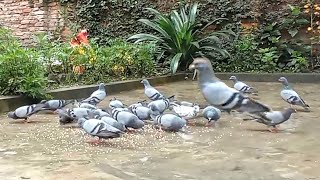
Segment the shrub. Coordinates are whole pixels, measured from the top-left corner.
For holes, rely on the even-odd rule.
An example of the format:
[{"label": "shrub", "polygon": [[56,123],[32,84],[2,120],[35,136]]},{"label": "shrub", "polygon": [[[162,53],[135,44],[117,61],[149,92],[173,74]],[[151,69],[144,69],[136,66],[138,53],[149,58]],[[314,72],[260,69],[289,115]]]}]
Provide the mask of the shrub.
[{"label": "shrub", "polygon": [[148,44],[134,44],[126,42],[122,40],[116,39],[107,41],[109,46],[100,46],[94,41],[89,44],[91,45],[84,45],[71,47],[69,43],[62,43],[58,41],[52,41],[49,36],[39,34],[37,38],[37,45],[36,47],[41,55],[43,61],[47,67],[47,73],[52,79],[60,83],[75,84],[73,83],[82,84],[90,84],[95,83],[98,81],[102,81],[107,82],[111,80],[134,78],[145,76],[153,74],[155,70],[154,59],[155,45],[150,43]]},{"label": "shrub", "polygon": [[95,49],[97,55],[97,59],[90,69],[92,73],[96,72],[100,72],[100,78],[108,77],[112,77],[124,79],[129,77],[131,78],[136,77],[134,78],[145,76],[149,76],[154,73],[155,69],[153,56],[154,57],[155,48],[154,44],[143,44],[137,45],[125,42],[121,40],[117,40],[113,42],[110,42],[111,46],[109,47],[100,47],[96,46]]},{"label": "shrub", "polygon": [[23,47],[17,39],[13,37],[10,31],[4,28],[0,28],[0,86],[0,94],[5,95],[19,94],[21,93],[33,98],[41,98],[46,96],[45,92],[46,82],[47,82],[43,72],[45,72],[44,67],[39,60],[39,56],[38,52],[32,49],[28,49]]},{"label": "shrub", "polygon": [[136,43],[143,41],[155,41],[160,51],[159,54],[160,59],[164,55],[169,56],[170,68],[172,73],[176,73],[178,66],[180,70],[185,70],[192,61],[193,58],[199,56],[207,55],[214,51],[225,56],[229,54],[225,50],[220,48],[220,37],[228,37],[229,34],[233,34],[232,31],[216,31],[203,38],[204,29],[215,22],[211,22],[202,28],[197,18],[197,4],[195,3],[189,8],[186,6],[180,8],[180,14],[175,10],[171,12],[170,16],[168,17],[162,14],[156,10],[151,8],[147,9],[154,14],[157,19],[153,22],[146,19],[140,19],[139,21],[150,27],[158,33],[157,35],[149,34],[146,33],[133,35],[127,40],[135,40]]}]

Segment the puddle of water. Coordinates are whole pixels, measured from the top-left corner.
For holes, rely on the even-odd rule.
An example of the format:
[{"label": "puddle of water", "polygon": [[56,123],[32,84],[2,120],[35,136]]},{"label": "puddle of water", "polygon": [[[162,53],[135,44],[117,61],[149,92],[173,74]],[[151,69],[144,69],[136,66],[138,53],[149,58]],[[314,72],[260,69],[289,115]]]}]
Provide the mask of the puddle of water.
[{"label": "puddle of water", "polygon": [[[0,151],[0,179],[41,179],[45,180],[64,179],[76,177],[82,179],[147,179],[185,179],[210,180],[214,177],[220,180],[235,179],[239,180],[276,179],[320,179],[319,165],[320,159],[320,142],[318,138],[320,134],[320,126],[318,122],[319,112],[318,90],[320,85],[312,84],[295,84],[294,87],[312,108],[310,113],[299,112],[293,115],[292,119],[278,127],[283,131],[277,134],[267,132],[264,125],[253,122],[242,122],[242,115],[236,114],[230,115],[223,113],[217,128],[207,128],[199,125],[205,123],[203,118],[196,119],[198,125],[187,128],[190,134],[186,137],[175,134],[158,132],[147,125],[144,131],[140,131],[136,134],[126,134],[120,138],[109,140],[98,146],[89,145],[84,142],[87,137],[81,129],[60,127],[57,116],[50,114],[38,114],[30,118],[36,123],[25,124],[21,123],[14,123],[3,115],[0,122],[0,140],[1,144]],[[201,104],[205,102],[195,82],[185,81],[163,85],[158,89],[168,96],[175,94],[178,99]],[[259,90],[259,100],[269,105],[276,110],[289,106],[279,96],[281,85],[277,83],[253,83],[249,83]],[[128,104],[144,99],[143,88],[134,91],[124,92],[114,96]],[[105,107],[111,98],[106,98],[100,105]]]}]

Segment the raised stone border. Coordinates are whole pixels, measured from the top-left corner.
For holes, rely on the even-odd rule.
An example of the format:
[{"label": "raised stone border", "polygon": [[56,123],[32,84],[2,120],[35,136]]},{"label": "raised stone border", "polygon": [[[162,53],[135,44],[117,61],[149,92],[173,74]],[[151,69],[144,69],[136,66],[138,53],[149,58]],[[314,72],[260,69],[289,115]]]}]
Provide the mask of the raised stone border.
[{"label": "raised stone border", "polygon": [[[264,73],[260,74],[250,73],[216,73],[217,77],[223,80],[228,80],[231,75],[237,76],[240,80],[244,81],[263,82],[277,82],[280,76],[286,76],[290,83],[320,83],[320,74],[314,73],[289,74],[283,73]],[[82,86],[67,88],[63,88],[50,91],[49,92],[54,98],[61,99],[80,99],[88,96],[95,90],[96,90],[98,85],[90,85],[88,86]],[[0,112],[7,112],[15,109],[20,106],[28,104],[34,103],[32,99],[21,96],[7,96],[3,97],[0,97]],[[114,82],[106,84],[106,91],[110,94],[115,94],[124,91],[129,91],[135,89],[143,88],[142,84],[140,83],[141,79],[133,80]],[[152,85],[157,85],[179,81],[185,80],[186,73],[181,73],[171,76],[170,75],[148,78],[148,79]],[[189,73],[189,81],[192,77],[192,74]]]},{"label": "raised stone border", "polygon": [[242,81],[261,82],[278,82],[278,79],[283,76],[287,78],[290,84],[291,83],[319,83],[320,81],[320,73],[258,73],[216,73],[216,76],[222,80],[228,80],[231,75],[235,75],[238,79]]},{"label": "raised stone border", "polygon": [[[55,99],[79,99],[90,96],[91,93],[97,89],[98,83],[95,85],[78,86],[76,87],[64,88],[48,91]],[[108,95],[115,94],[124,91],[129,91],[135,89],[144,88],[140,81],[143,79],[139,79],[135,80],[132,80],[113,82],[105,84],[106,92],[107,90]],[[0,113],[7,112],[15,109],[23,105],[35,103],[32,99],[21,96],[5,96],[0,98]],[[185,80],[186,73],[181,74],[177,74],[172,76],[171,75],[161,76],[157,77],[147,78],[152,85],[157,85],[179,81]]]}]

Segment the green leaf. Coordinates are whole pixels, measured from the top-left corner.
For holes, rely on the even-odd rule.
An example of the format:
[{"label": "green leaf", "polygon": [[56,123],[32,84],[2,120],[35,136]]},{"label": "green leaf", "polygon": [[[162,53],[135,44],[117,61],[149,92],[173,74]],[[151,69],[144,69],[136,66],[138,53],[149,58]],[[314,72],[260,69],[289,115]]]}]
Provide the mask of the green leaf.
[{"label": "green leaf", "polygon": [[189,16],[189,24],[194,24],[196,20],[197,12],[197,8],[198,4],[196,2],[195,5],[194,3],[190,9]]},{"label": "green leaf", "polygon": [[298,25],[304,25],[309,23],[309,20],[305,19],[297,19],[296,22]]},{"label": "green leaf", "polygon": [[129,41],[135,39],[137,39],[135,43],[137,43],[143,41],[158,41],[163,42],[163,40],[161,38],[154,35],[141,33],[142,34],[137,34],[132,36],[127,39]]},{"label": "green leaf", "polygon": [[181,58],[182,54],[183,53],[177,53],[174,57],[173,55],[173,59],[172,57],[170,64],[170,67],[172,74],[175,74],[178,68],[179,62]]},{"label": "green leaf", "polygon": [[155,23],[150,21],[151,20],[143,19],[139,19],[138,21],[143,23],[152,28],[160,33],[166,38],[170,38],[170,37],[165,30],[163,30],[160,26]]},{"label": "green leaf", "polygon": [[299,29],[288,29],[288,32],[291,36],[292,37],[296,36],[299,31],[297,30]]},{"label": "green leaf", "polygon": [[296,16],[300,15],[301,12],[299,7],[297,6],[293,6],[289,4],[288,5],[291,11],[292,15]]}]

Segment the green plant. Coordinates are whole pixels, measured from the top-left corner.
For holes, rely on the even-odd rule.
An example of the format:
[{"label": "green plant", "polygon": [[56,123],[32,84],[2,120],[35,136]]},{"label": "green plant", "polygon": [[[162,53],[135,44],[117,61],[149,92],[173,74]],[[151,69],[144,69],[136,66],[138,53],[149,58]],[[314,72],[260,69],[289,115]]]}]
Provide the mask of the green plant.
[{"label": "green plant", "polygon": [[303,14],[300,7],[298,6],[293,6],[289,4],[288,6],[290,10],[290,11],[289,15],[285,17],[281,25],[281,28],[285,29],[290,35],[292,38],[296,36],[302,26],[308,24],[309,22],[307,19],[302,16]]},{"label": "green plant", "polygon": [[260,63],[262,61],[257,61],[255,57],[257,53],[257,48],[258,44],[259,43],[255,42],[255,38],[254,35],[250,34],[245,35],[239,37],[239,38],[235,40],[234,45],[234,46],[231,51],[229,52],[233,54],[228,61],[228,65],[224,67],[226,67],[232,72],[246,72],[259,71]]},{"label": "green plant", "polygon": [[162,14],[157,10],[150,8],[147,9],[154,14],[157,19],[153,22],[146,19],[140,19],[139,21],[150,27],[158,33],[155,35],[146,33],[133,35],[127,40],[136,40],[135,43],[143,41],[155,41],[160,51],[158,60],[164,55],[168,55],[169,57],[170,66],[172,73],[175,73],[180,65],[180,70],[184,70],[191,63],[193,58],[202,55],[202,56],[214,51],[218,52],[225,56],[229,54],[227,51],[220,48],[220,38],[223,37],[228,38],[228,35],[233,34],[232,31],[225,30],[213,32],[209,36],[202,38],[201,36],[205,28],[215,22],[212,22],[201,28],[197,18],[197,5],[195,2],[188,10],[188,6],[182,7],[180,9],[180,14],[175,10],[172,11],[169,17]]},{"label": "green plant", "polygon": [[153,44],[149,44],[135,45],[119,40],[111,43],[113,44],[109,47],[101,47],[97,50],[98,52],[98,56],[97,60],[94,65],[95,71],[105,71],[102,73],[106,76],[125,77],[139,77],[154,73],[154,64],[153,57],[155,49]]},{"label": "green plant", "polygon": [[290,71],[293,72],[302,72],[307,70],[308,66],[308,60],[304,57],[303,57],[301,53],[297,51],[293,51],[292,54],[292,58],[291,58],[289,63],[287,65]]},{"label": "green plant", "polygon": [[39,55],[37,51],[32,49],[28,49],[23,47],[16,38],[14,38],[9,30],[0,27],[0,84],[0,93],[3,95],[20,94],[24,94],[30,97],[35,98],[41,98],[49,96],[45,92],[46,84],[47,80],[44,75],[45,72],[44,67],[39,59]]},{"label": "green plant", "polygon": [[261,48],[258,50],[259,54],[258,58],[264,63],[260,64],[263,65],[259,68],[265,70],[267,72],[275,72],[279,71],[278,63],[279,57],[277,50],[275,47],[270,47],[272,48]]}]

